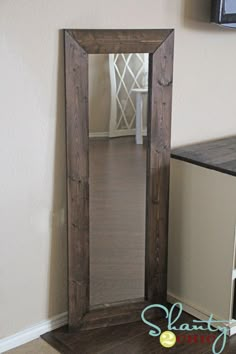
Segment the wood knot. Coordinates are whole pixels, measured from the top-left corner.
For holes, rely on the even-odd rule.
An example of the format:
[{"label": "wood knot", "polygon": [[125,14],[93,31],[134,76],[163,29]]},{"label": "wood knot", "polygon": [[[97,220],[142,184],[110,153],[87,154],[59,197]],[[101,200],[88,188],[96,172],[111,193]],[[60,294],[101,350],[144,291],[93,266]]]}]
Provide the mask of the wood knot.
[{"label": "wood knot", "polygon": [[166,82],[159,80],[158,79],[158,84],[162,87],[167,87],[172,85],[172,80],[166,81]]}]

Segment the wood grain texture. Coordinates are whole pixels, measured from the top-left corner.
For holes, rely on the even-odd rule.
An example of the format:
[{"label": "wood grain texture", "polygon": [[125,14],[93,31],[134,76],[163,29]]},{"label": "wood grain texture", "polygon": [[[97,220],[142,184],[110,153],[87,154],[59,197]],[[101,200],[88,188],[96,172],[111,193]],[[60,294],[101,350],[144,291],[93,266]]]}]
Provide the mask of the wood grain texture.
[{"label": "wood grain texture", "polygon": [[147,204],[146,247],[145,288],[146,299],[152,302],[163,303],[166,301],[167,285],[167,259],[168,237],[168,217],[169,187],[171,120],[172,94],[174,33],[172,33],[153,55],[150,55],[149,76],[150,87],[149,102],[149,112],[150,120],[148,126],[148,141],[147,176]]},{"label": "wood grain texture", "polygon": [[[98,309],[94,309],[84,317],[83,324],[81,329],[91,329],[105,327],[127,323],[135,322],[140,321],[140,315],[143,309],[147,306],[151,304],[141,299],[139,300],[132,300],[124,302],[119,302],[115,304],[106,305],[106,307],[102,306]],[[160,311],[157,315],[157,312],[153,314],[153,310],[149,315],[150,317],[160,315]]]},{"label": "wood grain texture", "polygon": [[148,30],[143,30],[67,30],[85,51],[90,54],[98,54],[121,53],[151,53],[155,52],[158,47],[162,44],[173,30],[169,29],[151,30],[153,29]]},{"label": "wood grain texture", "polygon": [[145,242],[145,217],[146,207],[145,203],[146,187],[146,144],[136,146],[134,137],[122,137],[113,139],[89,139],[89,167],[90,175],[89,180],[90,194],[89,198],[90,206],[90,306],[144,297]]},{"label": "wood grain texture", "polygon": [[180,160],[184,161],[210,169],[227,174],[234,176],[236,176],[236,136],[232,136],[224,138],[190,145],[174,149],[171,153],[171,157]]},{"label": "wood grain texture", "polygon": [[89,170],[88,141],[88,55],[71,37],[68,33],[65,33],[66,38],[65,43],[65,60],[66,82],[66,130],[67,152],[67,181],[68,203],[68,229],[69,295],[69,322],[70,326],[78,326],[82,318],[89,308],[89,187],[88,180]]},{"label": "wood grain texture", "polygon": [[[107,354],[162,354],[168,353],[183,354],[212,354],[212,343],[202,342],[201,336],[218,335],[221,333],[217,332],[213,333],[208,331],[174,331],[176,335],[192,336],[197,335],[197,343],[191,342],[187,337],[185,342],[177,342],[173,348],[164,348],[160,343],[159,337],[153,337],[149,335],[150,328],[141,322],[137,322],[117,326],[97,329],[84,331],[72,331],[66,326],[42,336],[44,339],[61,353],[90,354],[96,354],[100,353]],[[223,353],[226,354],[234,354],[236,351],[236,336],[227,339],[227,343]],[[194,318],[191,316],[183,313],[181,317],[174,325],[180,326],[180,324],[187,323],[191,325]],[[155,322],[161,329],[161,331],[166,331],[167,327],[167,319],[161,319]],[[219,350],[219,344],[216,349]]]},{"label": "wood grain texture", "polygon": [[[146,265],[145,296],[147,301],[164,303],[166,299],[167,268],[168,206],[170,138],[171,101],[173,64],[173,30],[106,30],[102,31],[88,30],[65,30],[65,60],[66,94],[67,153],[68,217],[69,294],[69,324],[70,328],[82,326],[84,316],[89,312],[89,188],[88,179],[89,175],[88,158],[88,53],[145,52],[151,53],[150,58],[150,71],[149,90],[150,94],[148,124],[148,135],[147,188]],[[131,309],[129,316],[125,313],[122,320],[127,323],[127,318],[133,314]],[[106,323],[114,325],[116,317],[114,312],[113,320]],[[118,316],[118,323],[121,323],[122,316]],[[114,310],[111,306],[110,311],[111,317]]]}]

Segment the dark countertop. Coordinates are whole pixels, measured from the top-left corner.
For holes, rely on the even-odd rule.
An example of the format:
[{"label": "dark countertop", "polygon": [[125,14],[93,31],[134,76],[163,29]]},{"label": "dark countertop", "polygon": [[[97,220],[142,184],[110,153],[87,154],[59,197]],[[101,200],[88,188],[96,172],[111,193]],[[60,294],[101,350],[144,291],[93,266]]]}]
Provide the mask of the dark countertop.
[{"label": "dark countertop", "polygon": [[236,176],[236,136],[232,136],[226,138],[190,145],[178,148],[172,150],[171,155],[172,158],[184,161],[207,168],[215,170],[229,175]]}]

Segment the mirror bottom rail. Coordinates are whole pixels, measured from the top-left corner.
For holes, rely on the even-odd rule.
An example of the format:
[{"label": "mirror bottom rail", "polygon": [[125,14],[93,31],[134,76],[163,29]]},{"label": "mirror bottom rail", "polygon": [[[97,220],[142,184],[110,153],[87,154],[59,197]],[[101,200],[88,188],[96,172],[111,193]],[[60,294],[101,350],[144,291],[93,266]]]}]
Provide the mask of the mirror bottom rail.
[{"label": "mirror bottom rail", "polygon": [[[119,325],[127,323],[137,322],[141,320],[141,314],[144,309],[152,303],[143,299],[137,299],[133,300],[129,300],[125,301],[101,305],[91,307],[90,311],[84,316],[81,322],[80,330],[86,330],[99,328],[112,326]],[[145,315],[146,320],[147,319],[159,318],[163,317],[163,312],[159,309],[155,308],[149,310]]]}]

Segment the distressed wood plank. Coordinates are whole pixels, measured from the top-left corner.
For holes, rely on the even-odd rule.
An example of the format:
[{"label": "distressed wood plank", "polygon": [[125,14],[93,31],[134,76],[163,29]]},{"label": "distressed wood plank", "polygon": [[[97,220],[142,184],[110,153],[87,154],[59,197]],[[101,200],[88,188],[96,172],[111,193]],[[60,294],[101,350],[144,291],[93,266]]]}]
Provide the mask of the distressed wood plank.
[{"label": "distressed wood plank", "polygon": [[184,161],[210,169],[227,174],[234,176],[236,176],[236,136],[231,136],[220,139],[204,142],[199,143],[181,147],[172,150],[171,154],[172,158]]},{"label": "distressed wood plank", "polygon": [[[88,180],[89,174],[88,139],[88,53],[142,52],[155,53],[150,55],[149,105],[147,183],[147,192],[146,265],[145,296],[148,302],[165,302],[166,298],[167,271],[168,199],[169,181],[170,131],[173,63],[173,30],[107,30],[103,31],[87,30],[83,31],[75,30],[71,31],[65,30],[65,59],[66,93],[67,158],[68,225],[69,299],[69,325],[72,329],[86,324],[86,318],[98,326],[117,324],[117,309],[111,307],[105,317],[99,315],[97,319],[94,310],[89,315],[89,187]],[[119,311],[123,312],[122,321],[129,322],[132,318],[132,313],[124,307]],[[137,319],[137,311],[133,319]]]},{"label": "distressed wood plank", "polygon": [[[136,300],[131,299],[124,302],[121,302],[99,306],[99,308],[92,311],[85,316],[83,322],[81,329],[91,329],[111,326],[140,321],[142,311],[152,303],[142,300],[144,299]],[[155,308],[149,310],[146,314],[146,318],[149,319],[155,318],[155,319],[163,317],[163,312],[159,309]]]},{"label": "distressed wood plank", "polygon": [[147,214],[146,239],[145,294],[148,301],[156,303],[165,303],[167,292],[167,258],[168,236],[168,213],[169,191],[169,185],[171,122],[172,90],[173,72],[173,56],[174,34],[172,33],[150,58],[149,80],[150,84],[149,107],[148,142],[147,183]]},{"label": "distressed wood plank", "polygon": [[155,30],[149,29],[151,30],[68,30],[73,37],[88,53],[93,54],[125,53],[153,53],[162,43],[168,37],[172,30],[170,29],[165,29]]},{"label": "distressed wood plank", "polygon": [[67,182],[68,204],[68,249],[69,281],[69,325],[73,327],[79,325],[82,318],[89,309],[89,193],[88,174],[89,176],[88,159],[88,55],[74,40],[66,31],[65,34],[65,59],[66,81],[66,130],[67,152]]}]

